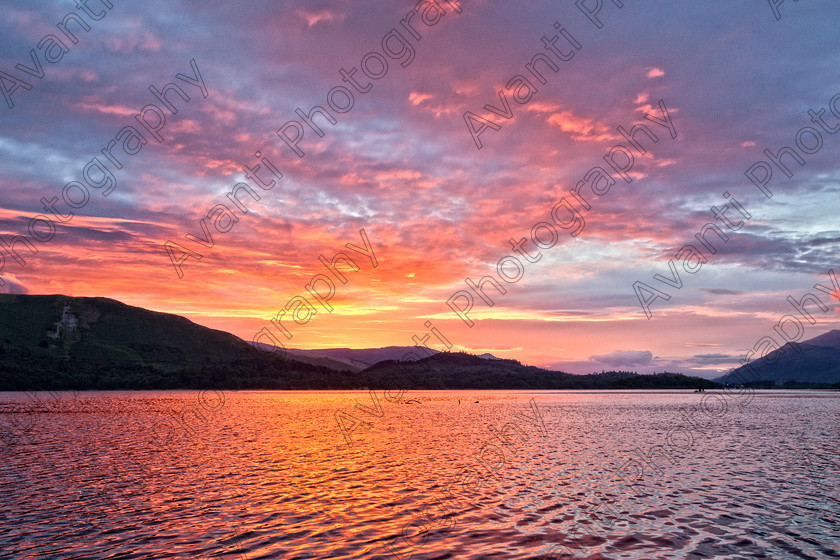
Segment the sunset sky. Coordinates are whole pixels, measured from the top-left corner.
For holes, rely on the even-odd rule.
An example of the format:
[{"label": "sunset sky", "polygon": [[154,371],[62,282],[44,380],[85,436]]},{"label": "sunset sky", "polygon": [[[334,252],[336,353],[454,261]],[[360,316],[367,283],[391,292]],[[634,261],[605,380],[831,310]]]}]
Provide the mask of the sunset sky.
[{"label": "sunset sky", "polygon": [[[0,242],[26,238],[2,253],[2,292],[109,297],[134,305],[181,315],[250,340],[298,295],[307,299],[317,314],[299,304],[281,319],[292,338],[280,338],[288,348],[408,346],[434,328],[457,349],[518,359],[524,363],[579,373],[619,368],[645,372],[669,370],[712,376],[733,366],[784,315],[796,312],[785,297],[815,293],[830,309],[825,313],[811,305],[817,325],[805,324],[804,340],[840,326],[839,306],[813,284],[828,286],[840,244],[840,117],[840,4],[827,0],[783,1],[777,17],[767,0],[686,2],[624,0],[622,9],[605,0],[600,13],[587,17],[598,1],[428,1],[414,2],[337,0],[220,2],[89,0],[78,9],[71,1],[0,1]],[[725,244],[713,231],[705,237],[717,250],[692,275],[677,254],[711,221],[729,237]],[[486,275],[503,285],[505,294],[484,283],[492,308],[472,291],[471,328],[447,304],[448,299]],[[530,240],[533,225],[552,222],[552,209],[563,198],[580,210],[585,228],[543,227],[538,238],[553,247],[537,249]],[[586,211],[568,192],[597,165],[616,181],[601,197],[585,186]],[[627,181],[603,158],[618,144],[635,157]],[[335,286],[329,312],[305,288],[320,273]],[[343,269],[344,285],[319,260],[340,252],[352,258],[360,270]],[[508,255],[517,257],[524,273],[516,283],[500,279],[496,263]],[[652,300],[648,319],[633,288],[637,280],[671,297]],[[658,138],[634,135],[646,153],[635,152],[616,127],[629,131],[640,123]],[[754,176],[772,169],[769,198],[744,175],[758,161]],[[545,84],[525,68],[538,52],[550,57],[558,71],[539,61]],[[337,123],[312,115],[322,137],[298,115],[322,106]],[[791,177],[767,156],[788,146],[806,162],[782,155]],[[679,289],[653,277],[672,278],[670,258],[683,284]],[[276,131],[304,132],[298,144],[285,142]],[[528,258],[514,251],[507,240],[524,238]],[[238,199],[247,214],[225,195],[241,183]],[[475,114],[476,142],[463,116]],[[374,256],[345,247],[364,248],[363,229]],[[145,106],[146,129],[136,118]],[[509,259],[502,271],[518,273]],[[444,349],[433,335],[428,344]]]}]

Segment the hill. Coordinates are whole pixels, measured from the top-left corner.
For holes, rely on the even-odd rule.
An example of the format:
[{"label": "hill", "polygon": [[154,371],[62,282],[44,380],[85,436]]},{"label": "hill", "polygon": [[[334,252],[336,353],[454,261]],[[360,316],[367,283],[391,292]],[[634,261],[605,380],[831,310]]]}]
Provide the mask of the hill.
[{"label": "hill", "polygon": [[[377,363],[384,361],[414,361],[433,354],[438,354],[438,350],[408,346],[389,346],[378,348],[328,348],[311,350],[287,349],[287,355],[292,358],[304,362],[331,367],[337,370],[350,369],[354,371],[361,371]],[[483,353],[476,357],[491,360],[501,359],[489,353]]]},{"label": "hill", "polygon": [[61,295],[16,295],[0,294],[0,390],[75,389],[228,388],[351,388],[354,381],[348,372],[342,372],[259,353],[249,344],[229,333],[198,325],[181,316],[150,311],[105,298],[70,297]]},{"label": "hill", "polygon": [[[840,330],[832,330],[817,337],[798,343],[801,351],[797,352],[792,344],[788,343],[767,355],[765,360],[757,359],[744,366],[737,368],[732,374],[732,379],[751,379],[750,385],[765,387],[783,386],[794,387],[826,387],[840,383]],[[724,382],[724,377],[714,380],[720,382]]]},{"label": "hill", "polygon": [[381,361],[392,360],[396,361],[401,360],[408,355],[417,355],[426,356],[430,353],[439,353],[435,350],[419,350],[415,347],[401,346],[387,346],[389,347],[356,349],[350,348],[329,348],[310,350],[288,349],[287,353],[291,358],[310,363],[316,363],[337,369],[350,369],[354,371],[360,371]]},{"label": "hill", "polygon": [[542,369],[532,366],[525,366],[516,360],[500,359],[489,359],[464,353],[441,353],[413,362],[384,361],[364,370],[360,374],[371,388],[428,389],[682,389],[714,388],[717,384],[704,379],[677,374],[640,375],[632,372],[606,372],[598,374],[578,375]]},{"label": "hill", "polygon": [[[320,366],[336,371],[348,370],[354,372],[358,372],[370,366],[371,364],[351,359],[337,358],[326,355],[314,350],[286,349],[286,356],[291,359],[304,363]],[[267,344],[259,343],[260,347],[268,348]]]}]

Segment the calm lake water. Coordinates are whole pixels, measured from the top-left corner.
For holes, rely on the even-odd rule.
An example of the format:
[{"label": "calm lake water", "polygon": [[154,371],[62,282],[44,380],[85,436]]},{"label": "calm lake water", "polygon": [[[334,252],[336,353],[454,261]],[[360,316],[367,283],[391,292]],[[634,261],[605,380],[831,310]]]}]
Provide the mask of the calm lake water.
[{"label": "calm lake water", "polygon": [[[415,391],[400,395],[356,391],[334,392],[154,392],[0,393],[0,484],[0,558],[218,558],[223,559],[330,558],[459,559],[616,558],[840,558],[840,393],[759,391],[753,396],[665,392]],[[337,410],[349,433],[350,447],[335,420]]]}]

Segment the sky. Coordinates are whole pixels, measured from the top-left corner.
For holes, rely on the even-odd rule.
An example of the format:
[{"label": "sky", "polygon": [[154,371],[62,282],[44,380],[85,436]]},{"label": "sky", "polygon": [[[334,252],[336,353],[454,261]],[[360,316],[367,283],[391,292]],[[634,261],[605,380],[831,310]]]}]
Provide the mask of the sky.
[{"label": "sky", "polygon": [[[840,149],[839,4],[828,0],[727,2],[612,1],[283,1],[86,1],[0,1],[0,242],[2,293],[111,297],[131,305],[177,314],[250,340],[281,343],[287,348],[370,347],[424,343],[433,348],[485,353],[573,373],[618,369],[643,372],[678,371],[712,378],[739,364],[762,338],[805,340],[838,327],[840,295],[830,296],[839,240]],[[810,293],[820,299],[805,302],[813,324],[790,303]]]}]

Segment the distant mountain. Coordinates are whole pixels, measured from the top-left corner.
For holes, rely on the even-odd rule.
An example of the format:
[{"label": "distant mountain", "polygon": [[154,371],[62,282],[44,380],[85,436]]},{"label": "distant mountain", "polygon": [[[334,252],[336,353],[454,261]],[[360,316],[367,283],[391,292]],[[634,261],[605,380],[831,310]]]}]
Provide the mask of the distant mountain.
[{"label": "distant mountain", "polygon": [[[791,342],[768,354],[766,360],[757,359],[747,364],[755,373],[750,372],[746,366],[738,367],[727,380],[732,384],[734,379],[757,379],[750,383],[757,386],[798,386],[804,384],[815,386],[829,386],[840,382],[840,330],[834,330],[797,344],[802,351],[796,352]],[[729,376],[724,376],[714,381],[723,382]]]},{"label": "distant mountain", "polygon": [[377,363],[386,360],[401,361],[410,361],[438,353],[438,351],[429,349],[421,349],[409,346],[387,346],[389,347],[360,349],[342,348],[330,348],[310,350],[291,349],[287,350],[287,354],[294,359],[305,361],[309,359],[317,359],[324,360],[324,366],[331,361],[335,365],[343,365],[345,369],[349,368],[355,371],[360,371]]},{"label": "distant mountain", "polygon": [[[379,362],[386,361],[415,361],[440,352],[436,350],[419,348],[415,346],[387,346],[389,347],[356,349],[348,348],[331,348],[307,350],[295,349],[288,349],[287,354],[290,358],[307,363],[331,367],[336,370],[347,369],[354,371],[361,371]],[[476,357],[492,360],[500,360],[488,352]]]},{"label": "distant mountain", "polygon": [[389,387],[401,389],[637,389],[683,389],[714,388],[717,384],[704,379],[677,374],[640,375],[632,372],[607,372],[598,374],[578,375],[526,366],[515,360],[499,359],[489,359],[464,353],[439,353],[424,359],[412,362],[383,361],[359,373],[370,388]]},{"label": "distant mountain", "polygon": [[830,347],[840,349],[840,330],[833,330],[806,341],[804,342],[815,346]]},{"label": "distant mountain", "polygon": [[[327,356],[315,350],[286,349],[286,356],[290,359],[309,364],[324,367],[336,371],[348,370],[354,372],[358,372],[366,368],[371,364],[357,361],[352,359],[338,358]],[[261,347],[269,348],[266,344],[259,343]]]}]

